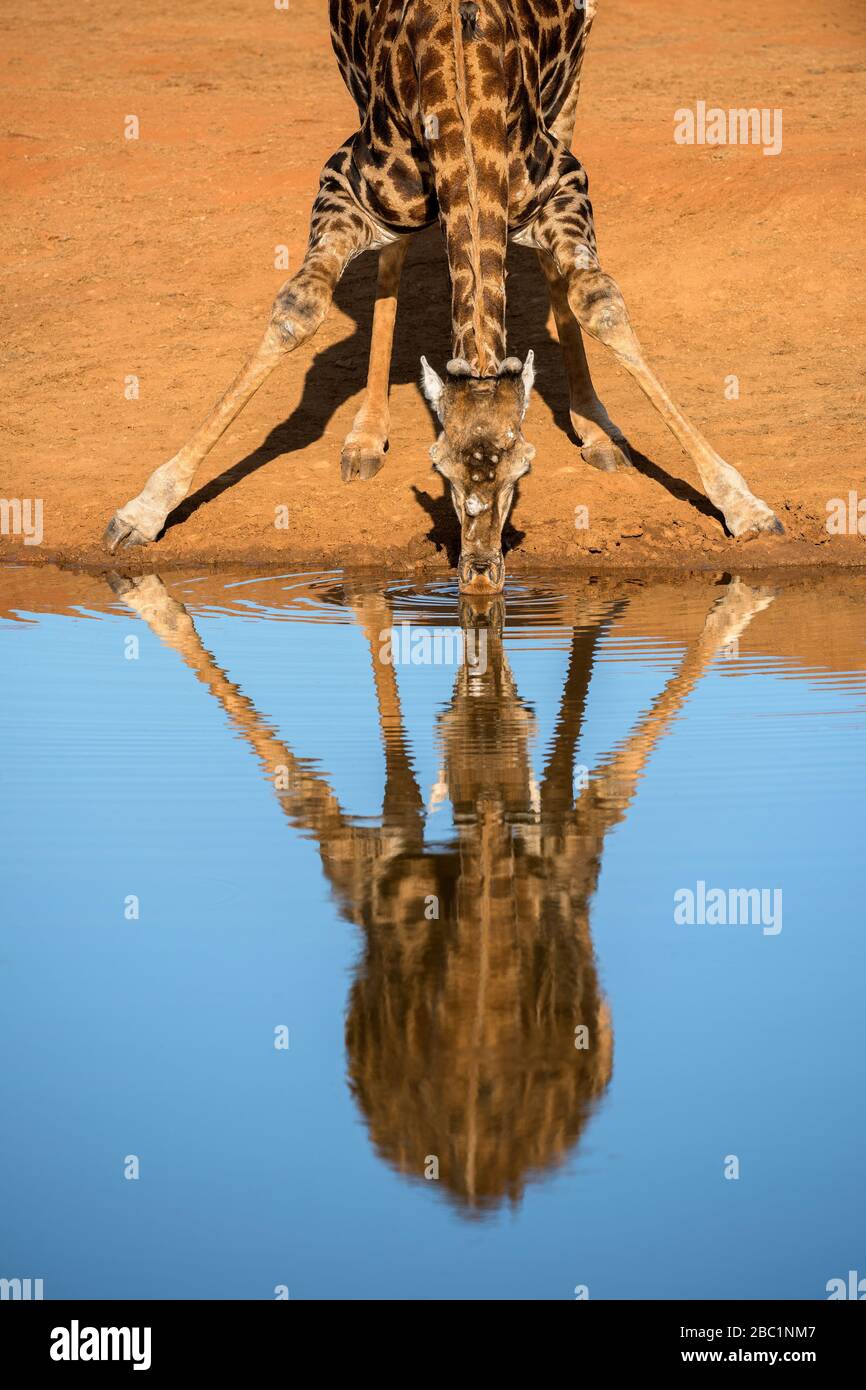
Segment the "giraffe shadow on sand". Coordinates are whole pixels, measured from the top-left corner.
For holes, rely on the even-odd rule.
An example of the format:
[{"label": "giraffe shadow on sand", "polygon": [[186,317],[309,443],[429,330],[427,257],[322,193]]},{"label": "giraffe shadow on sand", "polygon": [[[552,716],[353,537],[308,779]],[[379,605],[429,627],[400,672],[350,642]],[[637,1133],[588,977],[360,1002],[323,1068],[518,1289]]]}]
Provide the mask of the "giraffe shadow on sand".
[{"label": "giraffe shadow on sand", "polygon": [[[280,458],[288,464],[291,454],[321,440],[335,416],[365,386],[375,284],[372,256],[361,256],[349,268],[335,291],[334,302],[342,314],[354,323],[352,334],[313,353],[306,370],[300,402],[289,416],[273,428],[254,450],[190,494],[168,517],[163,534],[187,521],[197,510]],[[546,404],[562,437],[556,448],[572,452],[583,468],[569,414],[569,393],[558,342],[549,327],[550,299],[535,253],[521,246],[510,246],[508,256],[509,291],[508,312],[509,337],[522,352],[534,349],[537,375],[534,389]],[[407,258],[412,274],[405,276],[395,333],[391,380],[396,385],[418,384],[420,375],[420,356],[432,337],[447,342],[450,331],[450,305],[447,263],[437,227],[415,236]],[[429,516],[433,526],[426,536],[432,545],[447,552],[450,563],[456,564],[460,549],[460,529],[446,483],[432,493],[423,484],[431,471],[428,452],[439,426],[429,406],[430,432],[413,447],[418,469],[411,488],[417,503]],[[632,442],[629,453],[635,469],[699,512],[724,523],[724,518],[700,491],[638,451]],[[518,549],[524,534],[509,521],[503,531],[503,550]],[[333,485],[339,486],[339,446],[334,442]],[[547,460],[541,455],[535,467],[543,471]]]},{"label": "giraffe shadow on sand", "polygon": [[[334,600],[350,606],[369,648],[384,763],[381,816],[356,818],[340,802],[318,760],[299,756],[205,648],[189,613],[156,576],[111,576],[111,587],[203,684],[252,753],[289,824],[317,845],[324,877],[342,917],[361,933],[362,953],[349,989],[345,1033],[348,1082],[377,1154],[403,1176],[439,1191],[465,1216],[476,1217],[520,1200],[527,1184],[553,1172],[571,1157],[612,1077],[614,1041],[611,1011],[600,986],[589,918],[610,834],[627,816],[654,751],[716,656],[773,600],[773,593],[735,580],[710,592],[703,628],[683,647],[676,670],[626,734],[591,770],[575,764],[601,644],[629,609],[628,591],[584,589],[566,598],[535,594],[567,636],[567,661],[555,726],[536,773],[534,709],[520,693],[503,641],[504,599],[462,599],[452,695],[435,716],[440,771],[426,805],[418,783],[394,653],[395,612],[388,594],[363,581],[344,580]],[[437,624],[423,604],[411,609],[414,638]],[[437,832],[434,812],[450,802],[450,823]]]}]

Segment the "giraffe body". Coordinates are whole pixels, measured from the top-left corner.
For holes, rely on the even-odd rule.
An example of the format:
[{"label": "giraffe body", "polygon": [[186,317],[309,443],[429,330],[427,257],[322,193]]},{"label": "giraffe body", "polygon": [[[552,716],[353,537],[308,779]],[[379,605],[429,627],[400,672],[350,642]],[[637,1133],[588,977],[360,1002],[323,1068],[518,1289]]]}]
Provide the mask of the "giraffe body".
[{"label": "giraffe body", "polygon": [[[526,228],[567,174],[586,193],[586,178],[580,164],[551,130],[579,75],[588,24],[587,13],[570,2],[486,0],[482,8],[455,0],[380,0],[375,4],[335,0],[331,7],[332,39],[343,79],[358,106],[361,123],[345,152],[345,173],[356,200],[379,226],[394,236],[417,231],[441,219],[452,287],[453,358],[465,361],[478,376],[495,376],[505,356],[505,255],[507,240]],[[592,239],[591,217],[585,218],[585,232]],[[474,23],[466,23],[465,11],[475,11]]]},{"label": "giraffe body", "polygon": [[679,410],[645,360],[618,287],[600,267],[585,170],[570,150],[585,48],[597,9],[594,0],[330,0],[331,35],[342,76],[359,110],[359,127],[325,165],[313,210],[308,248],[302,268],[278,291],[265,338],[186,446],[151,475],[141,493],[116,513],[105,534],[109,549],[156,539],[169,514],[187,494],[199,463],[280,360],[314,334],[327,315],[338,280],[351,260],[367,249],[380,251],[367,391],[342,453],[342,478],[371,478],[383,466],[389,428],[388,383],[399,280],[410,236],[438,219],[443,230],[451,283],[452,356],[444,379],[422,358],[422,387],[442,427],[431,454],[435,469],[446,479],[461,527],[460,590],[467,593],[497,592],[505,582],[501,535],[518,480],[528,471],[534,451],[522,432],[534,376],[532,351],[523,360],[507,355],[505,327],[505,257],[509,239],[536,250],[548,285],[569,381],[572,424],[585,462],[608,472],[631,465],[628,446],[594,391],[582,342],[585,332],[607,346],[645,392],[694,463],[708,495],[734,536],[782,530],[775,516]]}]

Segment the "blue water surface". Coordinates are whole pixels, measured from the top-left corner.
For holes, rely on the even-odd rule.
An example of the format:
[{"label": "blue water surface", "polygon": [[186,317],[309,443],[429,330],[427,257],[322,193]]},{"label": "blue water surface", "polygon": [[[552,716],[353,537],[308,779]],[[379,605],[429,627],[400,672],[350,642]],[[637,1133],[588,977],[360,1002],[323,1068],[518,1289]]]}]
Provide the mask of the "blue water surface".
[{"label": "blue water surface", "polygon": [[[860,594],[835,587],[709,581],[562,586],[516,582],[491,622],[484,674],[448,662],[384,667],[377,640],[390,621],[455,629],[459,606],[450,585],[419,589],[326,576],[162,576],[150,593],[150,620],[126,600],[136,588],[75,575],[33,578],[30,599],[20,569],[0,626],[2,789],[0,1276],[43,1278],[46,1298],[236,1298],[423,1299],[571,1299],[580,1285],[594,1298],[824,1298],[828,1279],[866,1268],[866,1049],[863,819],[866,629]],[[673,894],[697,885],[781,890],[783,924],[676,925]],[[278,745],[292,756],[288,797],[276,790],[269,759]],[[592,1043],[587,1067],[569,1039],[590,1006]],[[438,883],[441,917],[424,916]],[[611,1050],[599,1044],[609,1009]]]}]

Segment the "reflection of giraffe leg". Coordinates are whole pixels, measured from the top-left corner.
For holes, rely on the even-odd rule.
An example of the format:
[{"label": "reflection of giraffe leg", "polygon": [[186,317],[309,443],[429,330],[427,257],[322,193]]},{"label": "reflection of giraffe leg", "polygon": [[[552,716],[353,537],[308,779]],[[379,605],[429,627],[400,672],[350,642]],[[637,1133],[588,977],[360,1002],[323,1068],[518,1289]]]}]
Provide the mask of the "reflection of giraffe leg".
[{"label": "reflection of giraffe leg", "polygon": [[423,839],[422,817],[423,801],[414,772],[404,726],[400,696],[390,639],[393,619],[390,603],[381,592],[372,590],[351,596],[352,607],[356,618],[367,639],[372,663],[380,729],[386,765],[386,780],[383,803],[383,816],[386,826],[392,821],[404,824],[410,818],[416,818]]},{"label": "reflection of giraffe leg", "polygon": [[592,215],[582,170],[567,173],[557,191],[542,210],[531,232],[533,243],[552,257],[557,269],[566,281],[568,302],[581,327],[609,347],[641,387],[696,466],[707,496],[722,513],[730,533],[737,537],[762,531],[781,532],[781,525],[768,505],[752,494],[740,473],[723,460],[673,401],[647,363],[633,329],[620,290],[611,277],[602,271],[595,249]]},{"label": "reflection of giraffe leg", "polygon": [[167,518],[188,493],[199,464],[280,361],[319,329],[330,307],[336,286],[351,258],[375,245],[377,231],[353,201],[342,174],[344,149],[325,166],[318,195],[313,208],[308,249],[300,271],[285,283],[275,299],[269,325],[259,346],[189,441],[175,456],[152,473],[141,493],[118,510],[103,537],[109,550],[155,540]]},{"label": "reflection of giraffe leg", "polygon": [[540,804],[543,818],[554,818],[574,803],[575,752],[582,732],[590,683],[597,660],[598,647],[615,621],[628,607],[627,600],[611,601],[589,624],[583,623],[572,628],[569,660],[553,736],[541,783]]},{"label": "reflection of giraffe leg", "polygon": [[257,757],[267,779],[278,793],[284,808],[291,818],[310,828],[322,843],[345,833],[348,821],[324,778],[312,769],[308,761],[297,758],[253,704],[229,678],[205,647],[185,606],[171,595],[160,578],[153,574],[131,578],[114,574],[108,579],[112,589],[149,627],[164,645],[176,651],[184,662],[214,697]]},{"label": "reflection of giraffe leg", "polygon": [[391,781],[391,815],[388,814],[388,792],[382,827],[360,824],[344,811],[329,784],[310,759],[297,757],[241,690],[227,676],[204,645],[185,606],[172,597],[156,574],[133,578],[114,575],[109,580],[112,588],[147,624],[164,644],[174,650],[213,696],[254,753],[289,822],[306,830],[318,844],[325,875],[355,924],[363,923],[371,901],[377,901],[377,887],[390,862],[408,850],[416,853],[423,845],[423,825],[419,809],[413,804],[412,787],[399,778],[400,749],[392,738],[388,764]]},{"label": "reflection of giraffe leg", "polygon": [[370,479],[382,467],[389,434],[389,381],[398,290],[402,269],[410,239],[405,237],[382,249],[379,255],[378,277],[372,327],[367,384],[363,401],[344,444],[341,459],[342,478],[345,482],[355,478]]},{"label": "reflection of giraffe leg", "polygon": [[595,833],[601,834],[624,817],[651,754],[718,653],[741,635],[756,616],[774,602],[775,592],[767,587],[748,585],[736,577],[711,603],[702,631],[687,647],[677,670],[627,737],[594,770],[589,784],[577,801],[577,812],[582,823],[593,825]]}]

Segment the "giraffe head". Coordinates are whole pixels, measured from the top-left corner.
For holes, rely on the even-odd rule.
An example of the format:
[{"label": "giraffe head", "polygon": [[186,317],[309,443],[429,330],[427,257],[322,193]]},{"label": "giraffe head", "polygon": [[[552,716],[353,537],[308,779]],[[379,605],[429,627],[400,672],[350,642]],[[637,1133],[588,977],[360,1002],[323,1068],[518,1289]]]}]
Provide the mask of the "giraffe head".
[{"label": "giraffe head", "polygon": [[534,379],[533,354],[530,350],[524,364],[514,357],[505,359],[495,376],[474,376],[468,363],[460,358],[448,363],[444,382],[422,357],[422,384],[425,395],[441,423],[441,433],[430,451],[435,469],[447,480],[461,528],[461,550],[458,571],[460,593],[497,593],[505,584],[501,534],[511,505],[516,482],[529,471],[535,449],[523,437],[522,427]]}]

